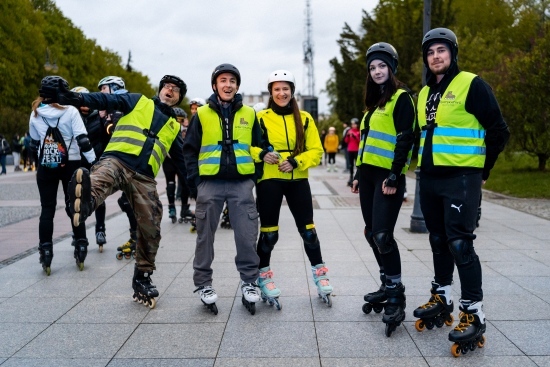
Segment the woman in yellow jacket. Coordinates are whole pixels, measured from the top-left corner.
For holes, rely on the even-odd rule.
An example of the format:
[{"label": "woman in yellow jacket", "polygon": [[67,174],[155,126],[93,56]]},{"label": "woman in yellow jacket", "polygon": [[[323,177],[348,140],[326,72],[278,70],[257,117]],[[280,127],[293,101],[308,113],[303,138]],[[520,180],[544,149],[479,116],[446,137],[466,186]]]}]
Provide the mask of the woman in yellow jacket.
[{"label": "woman in yellow jacket", "polygon": [[335,127],[330,127],[327,135],[324,141],[324,147],[328,156],[328,163],[327,172],[333,171],[337,173],[337,169],[335,167],[335,158],[337,151],[338,153],[339,140]]},{"label": "woman in yellow jacket", "polygon": [[267,108],[257,114],[268,147],[260,156],[264,162],[263,174],[256,187],[257,201],[261,224],[257,250],[260,260],[260,274],[258,282],[264,300],[281,309],[281,305],[278,299],[281,292],[275,285],[270,264],[271,253],[278,239],[278,223],[283,196],[285,197],[300,234],[303,239],[305,251],[310,261],[314,279],[320,297],[331,307],[330,295],[332,288],[326,275],[327,269],[322,258],[320,246],[313,220],[313,210],[311,190],[308,180],[308,168],[318,166],[323,154],[323,149],[317,128],[310,114],[299,110],[297,101],[294,97],[295,85],[294,75],[285,70],[276,70],[268,77],[268,87],[270,98]]}]

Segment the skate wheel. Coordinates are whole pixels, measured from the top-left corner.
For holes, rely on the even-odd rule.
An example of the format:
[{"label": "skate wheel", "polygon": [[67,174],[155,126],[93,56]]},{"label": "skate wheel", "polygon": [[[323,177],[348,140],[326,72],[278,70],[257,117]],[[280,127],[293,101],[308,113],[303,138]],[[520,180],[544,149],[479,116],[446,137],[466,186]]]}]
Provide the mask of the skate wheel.
[{"label": "skate wheel", "polygon": [[435,325],[437,328],[441,328],[444,324],[444,320],[441,318],[437,318],[435,321]]},{"label": "skate wheel", "polygon": [[484,336],[483,334],[480,340],[478,340],[477,345],[478,348],[483,348],[485,344],[486,340],[485,334]]},{"label": "skate wheel", "polygon": [[178,223],[182,224],[181,223],[185,221],[181,218],[179,218],[178,221]]},{"label": "skate wheel", "polygon": [[135,252],[132,252],[131,257],[133,259],[135,259],[135,254],[136,256]]},{"label": "skate wheel", "polygon": [[373,309],[375,313],[381,313],[383,311],[384,307],[382,306],[374,306]]},{"label": "skate wheel", "polygon": [[133,300],[133,302],[138,302],[139,300],[139,299],[135,293],[132,298]]},{"label": "skate wheel", "polygon": [[76,181],[77,184],[78,182],[78,184],[82,183],[83,171],[82,169],[77,169],[75,177]]},{"label": "skate wheel", "polygon": [[103,245],[99,245],[99,252],[102,253],[103,251]]},{"label": "skate wheel", "polygon": [[43,270],[45,270],[47,276],[50,276],[51,272],[51,268],[49,267],[47,267]]},{"label": "skate wheel", "polygon": [[282,310],[282,303],[278,300],[276,300],[275,305],[277,310],[280,310],[278,311]]},{"label": "skate wheel", "polygon": [[460,349],[459,344],[456,343],[451,346],[451,354],[456,358],[460,356]]},{"label": "skate wheel", "polygon": [[450,314],[448,318],[445,321],[445,325],[449,326],[453,326],[452,325],[454,321],[454,318],[452,314]]},{"label": "skate wheel", "polygon": [[116,255],[116,259],[118,260],[122,260],[123,258],[123,254],[121,253],[117,253]]},{"label": "skate wheel", "polygon": [[434,326],[433,322],[428,322],[426,323],[426,327],[428,330],[432,330],[434,327]]},{"label": "skate wheel", "polygon": [[386,324],[385,331],[386,338],[387,337],[391,337],[391,335],[396,328],[396,325],[392,324]]},{"label": "skate wheel", "polygon": [[369,314],[372,310],[372,308],[371,304],[367,303],[366,303],[362,306],[362,310],[365,314]]},{"label": "skate wheel", "polygon": [[256,310],[255,303],[251,303],[250,305],[249,303],[249,308],[248,308],[250,313],[252,314],[250,315],[255,315]]},{"label": "skate wheel", "polygon": [[216,315],[218,314],[218,309],[216,305],[214,304],[213,303],[211,310],[215,316]]},{"label": "skate wheel", "polygon": [[425,328],[425,325],[421,318],[415,322],[415,327],[418,332],[422,332]]},{"label": "skate wheel", "polygon": [[84,263],[82,262],[83,263],[78,263],[79,270],[82,271],[84,270]]},{"label": "skate wheel", "polygon": [[156,305],[156,300],[153,298],[151,298],[147,304],[147,305],[150,309],[154,309]]},{"label": "skate wheel", "polygon": [[[78,227],[80,223],[80,213],[74,213],[73,219],[73,223],[74,227]],[[76,204],[76,201],[75,202]]]},{"label": "skate wheel", "polygon": [[195,227],[191,227],[193,228],[190,228],[190,233],[195,233],[196,232],[196,228]]},{"label": "skate wheel", "polygon": [[124,256],[126,259],[130,259],[132,255],[131,253],[125,253]]}]

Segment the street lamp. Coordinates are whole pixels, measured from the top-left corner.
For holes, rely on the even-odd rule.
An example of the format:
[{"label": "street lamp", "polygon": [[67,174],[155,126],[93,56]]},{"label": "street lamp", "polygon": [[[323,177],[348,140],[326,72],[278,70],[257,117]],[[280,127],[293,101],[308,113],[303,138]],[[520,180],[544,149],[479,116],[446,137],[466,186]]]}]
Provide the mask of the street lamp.
[{"label": "street lamp", "polygon": [[52,59],[53,63],[50,62],[51,57],[49,48],[47,46],[45,57],[45,61],[44,68],[48,73],[50,72],[57,73],[58,69],[58,67],[55,60]]}]

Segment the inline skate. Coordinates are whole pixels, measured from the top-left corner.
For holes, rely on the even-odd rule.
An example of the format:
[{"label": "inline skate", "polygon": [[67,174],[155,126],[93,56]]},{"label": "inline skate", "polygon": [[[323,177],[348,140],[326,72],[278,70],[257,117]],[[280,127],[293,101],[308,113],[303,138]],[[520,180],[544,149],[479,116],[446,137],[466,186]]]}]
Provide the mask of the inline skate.
[{"label": "inline skate", "polygon": [[229,210],[227,206],[228,205],[226,205],[222,213],[222,216],[220,224],[221,228],[230,229],[232,229],[229,216]]},{"label": "inline skate", "polygon": [[99,248],[99,252],[102,253],[103,251],[103,245],[105,245],[107,243],[106,238],[105,228],[104,227],[100,227],[96,229],[96,242]]},{"label": "inline skate", "polygon": [[70,199],[70,204],[69,206],[74,227],[78,227],[79,224],[85,222],[86,218],[91,214],[93,206],[91,195],[91,183],[89,171],[85,168],[80,167],[74,172],[69,185],[68,191]]},{"label": "inline skate", "polygon": [[180,217],[178,220],[179,223],[185,223],[192,222],[192,221],[195,217],[194,213],[189,209],[191,205],[187,204],[186,205],[182,205],[182,207],[180,213]]},{"label": "inline skate", "polygon": [[218,315],[218,309],[215,302],[217,301],[218,297],[214,290],[211,286],[199,286],[193,293],[199,292],[200,297],[202,302],[214,315]]},{"label": "inline skate", "polygon": [[399,283],[393,287],[387,286],[385,291],[387,299],[385,307],[385,311],[382,320],[386,325],[385,334],[389,338],[391,335],[402,322],[405,318],[406,299],[405,294],[405,286],[401,283]]},{"label": "inline skate", "polygon": [[475,302],[460,299],[460,305],[459,324],[449,333],[448,340],[455,343],[451,347],[451,352],[454,357],[458,357],[461,353],[465,354],[469,351],[473,351],[477,348],[482,348],[485,346],[486,338],[484,334],[486,330],[486,321],[481,301]]},{"label": "inline skate", "polygon": [[434,326],[440,328],[444,325],[451,326],[454,320],[452,314],[454,307],[451,296],[451,285],[441,286],[438,283],[432,282],[431,294],[432,294],[428,302],[415,309],[413,313],[413,316],[420,319],[416,321],[415,326],[416,330],[420,332],[427,328],[428,330],[432,330]]},{"label": "inline skate", "polygon": [[51,264],[53,257],[53,244],[50,242],[46,242],[44,243],[40,243],[38,248],[40,257],[39,256],[39,261],[42,265],[44,271],[45,271],[48,277],[51,273]]},{"label": "inline skate", "polygon": [[251,314],[254,315],[256,310],[255,303],[259,302],[261,298],[259,293],[257,289],[258,288],[257,284],[253,283],[246,283],[241,280],[242,303]]},{"label": "inline skate", "polygon": [[325,303],[330,307],[332,306],[331,294],[333,291],[333,287],[329,283],[329,279],[326,275],[328,271],[328,268],[326,268],[325,264],[321,263],[311,268],[312,269],[313,279],[317,288],[319,298],[322,298]]},{"label": "inline skate", "polygon": [[176,223],[177,219],[176,210],[174,205],[169,205],[169,218],[171,219],[172,223]]},{"label": "inline skate", "polygon": [[380,275],[381,284],[379,290],[369,293],[364,296],[365,303],[362,308],[362,310],[365,314],[369,314],[373,309],[375,313],[379,313],[383,311],[386,304],[387,298],[385,292],[386,286],[385,281],[386,283],[386,278],[384,274]]},{"label": "inline skate", "polygon": [[133,258],[135,258],[136,246],[136,241],[132,236],[127,242],[117,248],[118,253],[116,255],[117,260],[121,260],[124,258],[128,259]]},{"label": "inline skate", "polygon": [[72,242],[72,245],[75,247],[74,252],[74,257],[76,261],[76,264],[81,272],[84,268],[84,262],[87,255],[88,240],[86,239],[77,239]]},{"label": "inline skate", "polygon": [[137,267],[137,263],[134,269],[134,273],[132,283],[132,287],[134,291],[133,297],[133,301],[144,305],[152,309],[156,307],[156,302],[155,297],[159,297],[159,293],[155,285],[152,284],[151,276],[153,273],[153,271],[147,272],[140,271]]},{"label": "inline skate", "polygon": [[282,310],[282,305],[279,299],[281,292],[276,286],[272,278],[273,276],[273,272],[268,265],[267,267],[259,269],[260,274],[257,282],[261,292],[261,297],[263,302],[268,302],[270,306],[276,305],[277,310]]}]

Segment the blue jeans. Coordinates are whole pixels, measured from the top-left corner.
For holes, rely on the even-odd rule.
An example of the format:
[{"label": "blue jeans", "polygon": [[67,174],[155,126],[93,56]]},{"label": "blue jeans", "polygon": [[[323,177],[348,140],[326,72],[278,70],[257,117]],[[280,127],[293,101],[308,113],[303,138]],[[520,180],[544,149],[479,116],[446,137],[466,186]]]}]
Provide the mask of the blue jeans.
[{"label": "blue jeans", "polygon": [[6,155],[0,155],[0,163],[2,167],[1,173],[4,174],[6,174],[7,173],[6,168]]}]

